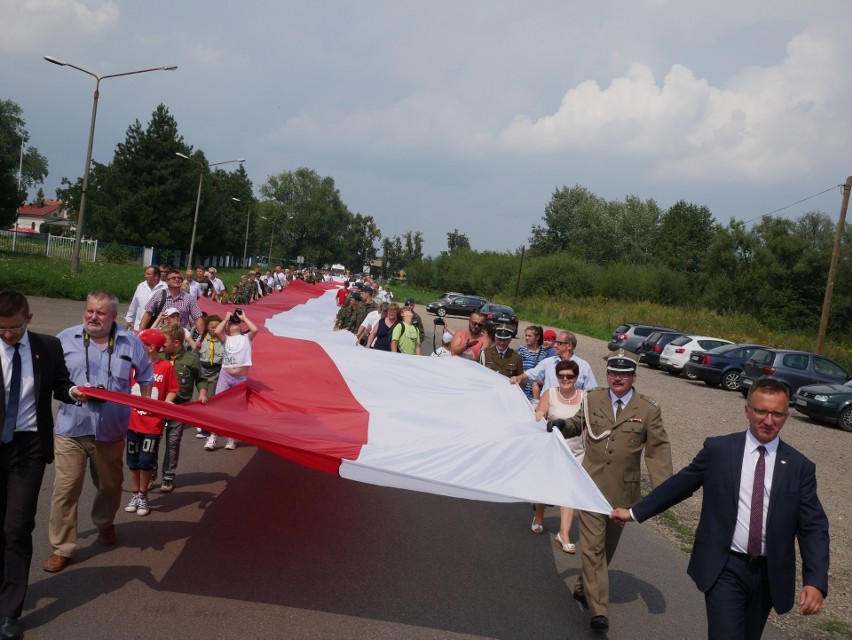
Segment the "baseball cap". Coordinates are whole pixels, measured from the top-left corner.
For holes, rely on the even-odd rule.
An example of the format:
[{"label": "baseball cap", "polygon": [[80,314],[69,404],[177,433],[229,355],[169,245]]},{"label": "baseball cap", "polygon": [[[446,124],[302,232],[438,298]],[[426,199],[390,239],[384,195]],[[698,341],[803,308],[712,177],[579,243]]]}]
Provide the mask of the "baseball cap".
[{"label": "baseball cap", "polygon": [[543,339],[550,340],[555,340],[557,336],[556,332],[553,330],[546,330],[543,334]]},{"label": "baseball cap", "polygon": [[157,329],[145,329],[138,334],[139,339],[145,344],[154,346],[158,348],[163,348],[166,343],[166,338],[164,334]]},{"label": "baseball cap", "polygon": [[176,314],[180,315],[180,311],[176,308],[172,307],[171,308],[167,308],[163,313],[163,315],[168,316],[174,315]]}]

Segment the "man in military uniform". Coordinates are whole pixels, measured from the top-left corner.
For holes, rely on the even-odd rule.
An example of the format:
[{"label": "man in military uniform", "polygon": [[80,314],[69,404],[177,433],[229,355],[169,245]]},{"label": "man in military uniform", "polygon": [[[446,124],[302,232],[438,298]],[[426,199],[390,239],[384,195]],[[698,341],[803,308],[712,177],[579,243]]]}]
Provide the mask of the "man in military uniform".
[{"label": "man in military uniform", "polygon": [[360,294],[362,299],[361,303],[357,306],[351,322],[351,332],[357,334],[364,320],[370,312],[377,309],[377,305],[373,300],[374,291],[369,285],[362,285]]},{"label": "man in military uniform", "polygon": [[349,329],[352,322],[358,306],[362,299],[360,293],[354,292],[349,297],[349,302],[344,304],[337,313],[334,330]]},{"label": "man in military uniform", "polygon": [[512,329],[505,325],[499,325],[495,330],[495,344],[481,351],[479,360],[480,364],[509,378],[523,372],[523,363],[521,355],[515,350],[511,349],[509,345],[513,335]]},{"label": "man in military uniform", "polygon": [[[607,388],[599,388],[589,391],[578,414],[558,427],[566,438],[585,433],[585,454],[583,466],[613,508],[623,507],[628,508],[640,500],[640,459],[643,452],[653,488],[673,474],[670,445],[662,421],[659,403],[634,389],[637,363],[629,358],[618,355],[607,360]],[[622,530],[621,526],[602,514],[580,511],[579,515],[580,543],[582,554],[582,572],[574,587],[574,598],[588,606],[591,614],[591,629],[607,630],[609,601],[608,566],[616,550]]]}]

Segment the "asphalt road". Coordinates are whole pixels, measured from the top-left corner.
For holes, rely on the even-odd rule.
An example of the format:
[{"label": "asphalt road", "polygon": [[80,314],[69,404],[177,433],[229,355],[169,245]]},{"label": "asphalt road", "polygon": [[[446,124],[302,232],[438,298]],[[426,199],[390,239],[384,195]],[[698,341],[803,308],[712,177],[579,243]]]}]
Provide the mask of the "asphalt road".
[{"label": "asphalt road", "polygon": [[[552,544],[559,525],[558,509],[548,509],[543,536],[530,533],[530,505],[480,503],[360,484],[301,467],[250,446],[207,453],[193,431],[185,434],[174,494],[152,493],[152,514],[143,518],[120,510],[116,520],[118,545],[101,548],[88,514],[93,492],[89,481],[80,502],[79,547],[69,567],[59,574],[44,573],[40,567],[51,552],[46,530],[54,468],[50,465],[40,498],[29,592],[22,620],[28,640],[141,638],[456,639],[466,638],[543,639],[600,637],[674,639],[703,637],[706,631],[703,599],[685,573],[687,556],[645,526],[629,526],[611,568],[611,629],[608,635],[588,631],[588,615],[571,599],[571,586],[580,568],[580,557],[565,555]],[[83,302],[30,299],[35,315],[31,329],[53,334],[82,320]],[[601,347],[581,339],[580,354]],[[604,373],[602,360],[591,361],[598,377]],[[765,638],[786,637],[775,629],[768,629]],[[421,310],[425,324],[431,329],[431,317]],[[465,322],[456,318],[449,323],[457,329]]]}]

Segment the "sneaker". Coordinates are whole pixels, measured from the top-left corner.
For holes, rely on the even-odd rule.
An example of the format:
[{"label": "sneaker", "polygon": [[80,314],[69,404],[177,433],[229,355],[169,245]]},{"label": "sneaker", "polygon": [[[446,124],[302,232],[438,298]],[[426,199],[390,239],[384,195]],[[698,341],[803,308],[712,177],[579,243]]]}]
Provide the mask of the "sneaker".
[{"label": "sneaker", "polygon": [[140,494],[138,497],[138,501],[136,511],[137,516],[147,516],[150,512],[148,501],[147,494]]},{"label": "sneaker", "polygon": [[160,493],[169,493],[173,491],[173,485],[172,481],[168,480],[163,480],[160,489]]},{"label": "sneaker", "polygon": [[227,450],[232,450],[236,449],[236,441],[232,438],[228,438],[226,442],[226,444],[224,448]]},{"label": "sneaker", "polygon": [[139,505],[139,494],[134,493],[132,499],[125,508],[125,511],[129,513],[137,512]]},{"label": "sneaker", "polygon": [[216,447],[217,440],[217,436],[215,434],[211,434],[211,435],[207,437],[204,447],[205,451],[214,451]]},{"label": "sneaker", "polygon": [[196,428],[196,435],[195,437],[199,439],[203,439],[209,436],[209,432],[207,432],[204,430],[200,428]]},{"label": "sneaker", "polygon": [[156,481],[156,477],[152,477],[147,486],[147,491],[151,491],[154,489]]}]

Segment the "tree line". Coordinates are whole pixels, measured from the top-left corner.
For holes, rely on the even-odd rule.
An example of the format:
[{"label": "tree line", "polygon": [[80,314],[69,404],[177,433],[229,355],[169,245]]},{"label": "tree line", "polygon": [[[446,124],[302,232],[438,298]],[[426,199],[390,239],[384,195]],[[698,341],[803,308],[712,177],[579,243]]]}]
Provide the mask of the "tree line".
[{"label": "tree line", "polygon": [[[631,195],[622,200],[608,201],[580,186],[558,188],[545,208],[542,223],[533,226],[521,269],[521,249],[507,252],[471,251],[467,237],[455,230],[448,234],[448,251],[405,266],[411,284],[432,289],[464,291],[511,302],[520,270],[519,296],[596,297],[713,310],[723,314],[740,313],[754,317],[770,329],[813,331],[818,327],[836,230],[834,219],[816,210],[793,220],[767,214],[751,227],[733,218],[726,224],[717,223],[707,207],[681,201],[663,211],[653,200],[642,201]],[[828,331],[843,336],[852,322],[852,255],[847,224],[840,253]]]}]

